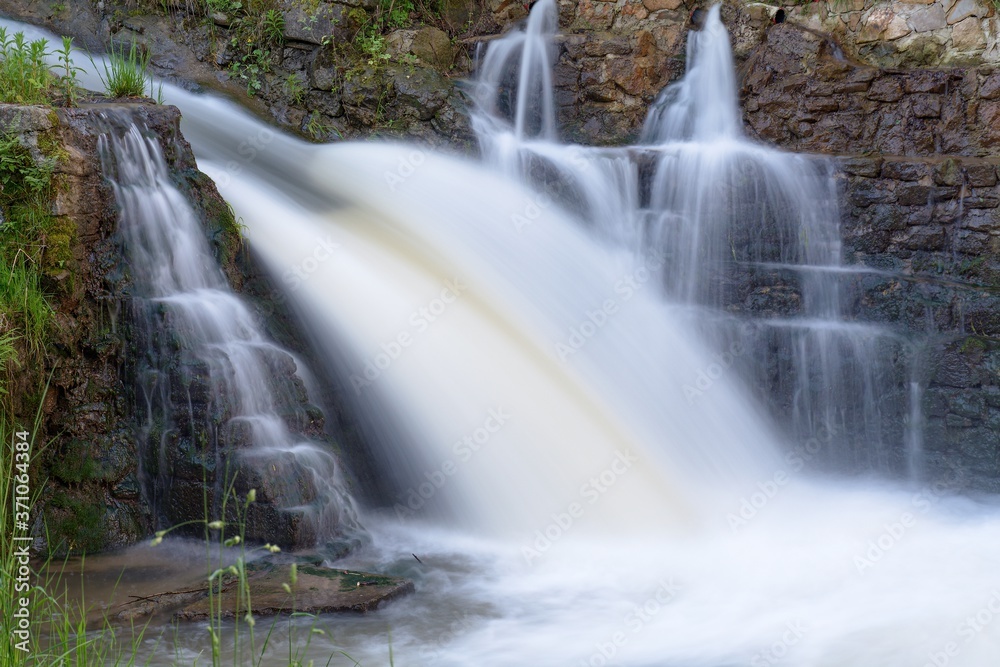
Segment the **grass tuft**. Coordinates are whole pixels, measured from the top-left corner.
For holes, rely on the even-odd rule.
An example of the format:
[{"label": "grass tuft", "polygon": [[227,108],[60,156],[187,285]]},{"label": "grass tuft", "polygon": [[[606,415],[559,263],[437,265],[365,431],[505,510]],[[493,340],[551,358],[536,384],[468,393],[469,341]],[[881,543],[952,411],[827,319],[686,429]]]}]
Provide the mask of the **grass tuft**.
[{"label": "grass tuft", "polygon": [[124,47],[111,49],[103,66],[104,74],[98,73],[108,95],[115,98],[123,98],[146,97],[148,87],[148,95],[153,98],[153,87],[152,78],[147,71],[151,57],[148,51],[141,49],[134,40],[126,53]]}]

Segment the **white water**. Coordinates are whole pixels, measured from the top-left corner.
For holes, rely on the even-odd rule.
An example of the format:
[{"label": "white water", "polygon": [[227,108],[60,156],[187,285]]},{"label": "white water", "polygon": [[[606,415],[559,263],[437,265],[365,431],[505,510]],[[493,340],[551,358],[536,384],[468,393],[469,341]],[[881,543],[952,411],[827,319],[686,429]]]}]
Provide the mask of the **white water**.
[{"label": "white water", "polygon": [[[182,437],[194,441],[203,435],[207,442],[189,445],[203,450],[208,467],[218,470],[217,488],[208,492],[215,512],[230,481],[221,477],[225,468],[232,479],[245,474],[239,459],[267,480],[260,492],[260,502],[270,502],[288,512],[301,513],[307,525],[298,541],[322,544],[342,533],[357,530],[356,509],[346,489],[336,460],[326,448],[290,431],[288,421],[307,422],[306,415],[297,415],[295,380],[272,369],[294,363],[289,354],[264,337],[253,314],[230,288],[210,252],[199,218],[172,181],[158,141],[146,137],[125,112],[108,114],[109,129],[100,140],[105,173],[112,184],[121,213],[119,227],[128,257],[136,314],[144,313],[151,345],[138,363],[146,425],[140,438],[157,437],[156,442],[140,443],[140,458],[147,473],[147,496],[166,528],[190,519],[170,511],[180,501],[173,490],[173,471],[168,469],[167,447],[178,447]],[[189,366],[203,369],[212,398],[206,415],[193,414],[190,395],[185,402],[173,374],[183,374]],[[177,362],[185,367],[173,371],[157,363],[161,348],[181,347]],[[230,462],[228,452],[235,449],[238,459]]]},{"label": "white water", "polygon": [[[440,468],[440,450],[484,423],[496,391],[519,393],[526,426],[511,437],[517,414],[467,464],[485,461],[495,444],[518,449],[512,471],[495,462],[460,468],[435,495],[440,505],[403,523],[367,518],[376,543],[350,560],[352,566],[401,571],[417,578],[418,593],[366,618],[328,617],[319,622],[328,635],[314,637],[310,655],[322,664],[336,645],[368,665],[387,664],[390,640],[397,665],[668,665],[677,666],[920,667],[927,664],[992,667],[1000,661],[997,549],[1000,545],[1000,518],[994,508],[948,497],[948,488],[898,491],[873,483],[820,482],[803,476],[801,465],[828,444],[823,438],[796,444],[783,456],[764,422],[726,374],[693,406],[668,387],[705,361],[696,329],[681,326],[692,310],[668,307],[648,282],[567,364],[556,364],[554,342],[568,339],[567,322],[583,322],[597,295],[620,296],[612,287],[636,266],[635,255],[575,231],[569,216],[549,206],[530,217],[538,196],[462,162],[430,156],[392,192],[385,180],[412,159],[413,147],[356,145],[315,148],[272,135],[226,103],[167,91],[189,117],[185,131],[250,229],[251,237],[279,275],[315,256],[316,234],[337,233],[342,247],[290,294],[315,316],[314,325],[359,369],[399,332],[414,333],[413,341],[369,388],[389,400],[413,439],[431,465],[413,461],[417,477]],[[549,492],[547,481],[599,473],[619,444],[628,442],[643,459],[641,478],[627,471],[583,514],[591,529],[570,528],[528,564],[523,548],[532,545],[535,515],[564,511],[578,490]],[[432,302],[455,271],[471,285],[467,292],[417,337],[409,316]],[[207,648],[207,634],[196,628],[177,638],[177,661],[186,665]],[[700,483],[732,455],[728,490]],[[578,449],[605,454],[598,470],[574,469]],[[239,143],[269,137],[256,157],[247,161]],[[455,529],[449,515],[499,530]],[[639,525],[639,535],[614,531],[617,522]],[[285,650],[279,633],[271,659],[279,661]],[[746,460],[745,485],[734,482]],[[700,422],[711,435],[688,432]],[[434,433],[450,433],[436,446]]]}]

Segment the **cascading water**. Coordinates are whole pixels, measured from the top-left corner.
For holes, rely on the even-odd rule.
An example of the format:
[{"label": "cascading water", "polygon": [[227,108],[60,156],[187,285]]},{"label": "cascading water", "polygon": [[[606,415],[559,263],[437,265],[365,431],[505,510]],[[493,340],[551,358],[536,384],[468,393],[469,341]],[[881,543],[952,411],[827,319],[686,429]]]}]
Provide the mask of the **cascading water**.
[{"label": "cascading water", "polygon": [[[730,372],[716,373],[698,401],[689,402],[682,388],[720,363],[701,343],[707,323],[726,320],[717,305],[684,298],[683,283],[659,285],[649,276],[677,252],[641,252],[664,215],[630,189],[670,152],[664,144],[617,152],[559,145],[530,131],[489,160],[561,196],[541,195],[474,165],[407,146],[361,144],[314,147],[276,135],[250,160],[239,146],[270,131],[231,105],[166,87],[165,96],[185,111],[185,134],[246,224],[252,242],[279,278],[311,256],[329,233],[338,249],[290,291],[325,350],[338,357],[357,409],[373,412],[369,423],[380,423],[387,404],[402,428],[371,439],[385,458],[405,468],[395,479],[403,521],[365,516],[374,544],[336,565],[404,572],[417,579],[417,593],[368,617],[320,618],[306,658],[320,663],[343,650],[364,664],[388,664],[408,665],[677,666],[793,665],[797,667],[994,667],[1000,656],[1000,575],[995,564],[1000,517],[996,508],[951,496],[947,486],[908,492],[866,481],[864,485],[806,479],[800,470],[828,441],[822,434],[785,452]],[[778,270],[819,277],[842,270],[835,264],[802,257],[798,231],[779,245],[789,250],[758,258]],[[211,641],[203,631],[184,631],[172,641],[177,659],[195,662]],[[172,663],[150,641],[149,664]],[[287,657],[275,640],[261,664]],[[815,306],[831,330],[846,326]],[[813,354],[802,337],[798,349],[808,363]],[[758,216],[771,194],[752,199]],[[773,177],[764,167],[754,167],[754,179]],[[549,0],[540,0],[534,11],[551,11]],[[454,516],[474,527],[455,529]],[[553,200],[574,202],[560,212]]]},{"label": "cascading water", "polygon": [[[132,304],[140,337],[146,338],[147,355],[138,362],[139,403],[147,409],[140,450],[150,504],[166,527],[183,522],[203,507],[203,470],[217,471],[208,504],[216,513],[230,487],[243,491],[259,486],[259,502],[251,507],[247,524],[248,536],[310,547],[359,530],[354,506],[332,453],[303,436],[312,418],[303,407],[304,387],[293,357],[263,336],[253,314],[231,290],[210,251],[199,221],[185,197],[172,183],[159,145],[127,117],[110,113],[108,132],[100,137],[104,166],[121,210],[119,232],[124,240],[135,297]],[[167,449],[181,450],[193,465],[189,471],[172,464]],[[285,511],[279,516],[266,516],[270,508],[269,502]]]},{"label": "cascading water", "polygon": [[[903,471],[905,458],[902,428],[891,443],[883,433],[883,422],[902,423],[903,413],[882,414],[885,396],[903,402],[886,365],[879,361],[898,343],[887,331],[844,321],[839,284],[847,272],[841,270],[838,195],[831,166],[822,159],[782,153],[747,141],[743,136],[731,50],[718,5],[709,11],[701,31],[692,31],[687,50],[688,73],[666,89],[652,107],[643,130],[644,147],[619,150],[560,145],[550,134],[527,136],[517,131],[518,121],[504,122],[508,110],[496,103],[511,78],[511,63],[520,63],[520,82],[525,83],[530,54],[544,53],[557,25],[554,20],[528,22],[530,27],[491,47],[501,54],[492,60],[488,51],[478,86],[479,112],[473,117],[487,161],[531,187],[542,189],[589,220],[595,232],[641,255],[662,253],[660,276],[670,298],[691,307],[690,322],[719,350],[741,349],[738,355],[727,355],[725,365],[739,368],[748,386],[766,386],[778,378],[777,396],[787,397],[772,408],[776,414],[791,414],[791,439],[802,442],[821,432],[834,435],[821,457],[840,470]],[[688,402],[699,401],[709,377],[688,383]],[[536,79],[521,88],[519,99],[545,83]],[[538,2],[540,18],[554,11],[553,1]],[[744,312],[763,301],[765,316]],[[770,287],[784,299],[767,298]],[[541,112],[554,113],[551,105],[541,104]]]}]

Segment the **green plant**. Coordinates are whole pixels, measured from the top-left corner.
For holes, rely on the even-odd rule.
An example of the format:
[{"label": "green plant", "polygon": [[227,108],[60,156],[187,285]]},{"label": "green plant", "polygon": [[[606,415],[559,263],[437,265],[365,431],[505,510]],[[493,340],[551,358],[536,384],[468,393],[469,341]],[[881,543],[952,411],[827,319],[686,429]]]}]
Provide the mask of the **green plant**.
[{"label": "green plant", "polygon": [[264,35],[267,40],[274,44],[278,44],[283,41],[283,37],[285,25],[285,20],[283,14],[276,9],[268,9],[264,15],[262,25]]},{"label": "green plant", "polygon": [[307,89],[299,74],[296,72],[288,75],[284,83],[284,91],[289,97],[293,104],[299,105],[304,102]]},{"label": "green plant", "polygon": [[390,28],[401,28],[409,26],[411,22],[410,16],[415,10],[412,0],[379,0],[379,11],[383,18],[384,24]]},{"label": "green plant", "polygon": [[343,138],[340,132],[334,127],[323,122],[321,114],[314,110],[310,115],[304,127],[305,132],[309,135],[312,140],[317,141],[326,140],[332,133],[339,138]]},{"label": "green plant", "polygon": [[47,55],[47,41],[43,39],[27,42],[23,33],[19,32],[9,37],[5,28],[0,26],[0,102],[19,104],[43,104],[49,101],[48,93],[53,80],[53,76],[45,59]]},{"label": "green plant", "polygon": [[387,62],[391,59],[387,49],[387,44],[386,39],[376,28],[372,27],[370,29],[360,32],[356,38],[355,43],[359,50],[364,54],[368,56],[368,64],[374,66],[378,66]]},{"label": "green plant", "polygon": [[59,60],[59,69],[61,73],[59,84],[63,97],[64,102],[66,106],[76,106],[79,87],[77,77],[78,73],[84,71],[83,69],[74,65],[72,58],[72,37],[63,36],[62,41],[62,48],[55,52]]},{"label": "green plant", "polygon": [[149,96],[153,94],[152,78],[148,73],[148,68],[151,56],[148,51],[139,48],[136,42],[132,41],[126,54],[124,47],[111,49],[103,65],[104,74],[98,73],[108,95],[115,98],[132,97],[142,97],[146,95],[148,84]]},{"label": "green plant", "polygon": [[270,51],[259,49],[255,49],[249,53],[234,61],[230,66],[230,70],[241,79],[246,82],[248,95],[253,96],[263,88],[262,75],[270,71]]},{"label": "green plant", "polygon": [[217,11],[221,11],[227,14],[230,20],[230,38],[229,43],[233,56],[229,69],[236,76],[246,82],[248,95],[252,96],[263,89],[263,75],[270,73],[273,50],[281,46],[285,27],[284,18],[275,0],[248,0],[244,3],[239,0],[209,0],[211,6]]},{"label": "green plant", "polygon": [[36,159],[16,136],[0,136],[0,207],[7,217],[0,240],[0,296],[0,336],[8,339],[4,349],[10,349],[10,335],[16,336],[20,354],[15,356],[8,353],[1,359],[5,377],[9,379],[14,366],[41,358],[51,316],[51,310],[41,289],[41,276],[45,263],[46,237],[54,228],[54,221],[48,212],[51,195],[51,182],[55,160],[48,158]]}]

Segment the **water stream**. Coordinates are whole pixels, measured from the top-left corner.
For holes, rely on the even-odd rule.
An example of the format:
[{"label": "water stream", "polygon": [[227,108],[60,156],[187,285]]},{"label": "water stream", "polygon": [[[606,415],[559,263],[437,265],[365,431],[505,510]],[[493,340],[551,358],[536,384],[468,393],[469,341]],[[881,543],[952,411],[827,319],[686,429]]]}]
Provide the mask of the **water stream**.
[{"label": "water stream", "polygon": [[[339,565],[404,574],[415,579],[418,592],[367,617],[321,617],[307,657],[323,664],[336,648],[367,665],[399,665],[608,665],[861,667],[994,666],[1000,655],[1000,569],[996,568],[1000,515],[993,503],[959,497],[947,483],[918,488],[872,477],[824,476],[808,469],[890,471],[919,455],[919,438],[880,436],[878,351],[885,332],[846,319],[835,282],[842,271],[835,194],[824,162],[765,149],[741,138],[727,37],[714,11],[689,48],[689,74],[653,108],[644,146],[615,150],[560,145],[547,93],[555,3],[539,0],[524,31],[492,43],[484,60],[477,119],[485,165],[399,144],[309,145],[275,133],[227,102],[165,87],[165,97],[185,112],[184,130],[203,167],[246,223],[249,239],[287,294],[360,415],[393,493],[358,511],[373,540]],[[748,265],[796,276],[797,309],[754,319],[731,307],[739,269]],[[776,419],[750,391],[764,361],[754,356],[765,342],[787,358],[790,420]],[[188,664],[209,649],[208,633],[196,626],[168,638],[169,653],[147,644],[152,664]],[[281,624],[270,655],[280,660],[288,626]],[[736,250],[733,233],[752,230]],[[334,248],[320,261],[316,248]]]}]

